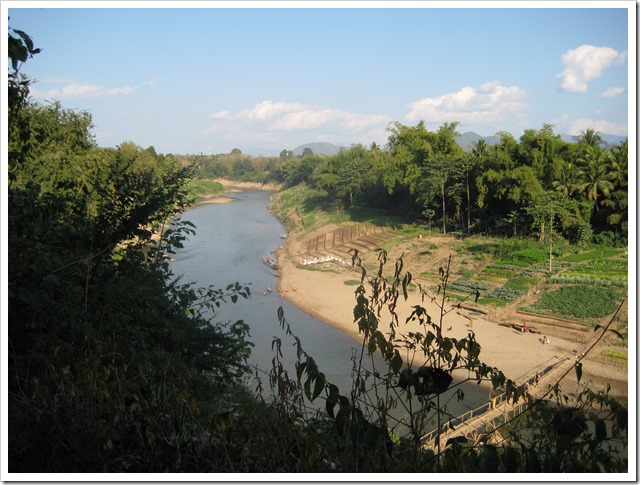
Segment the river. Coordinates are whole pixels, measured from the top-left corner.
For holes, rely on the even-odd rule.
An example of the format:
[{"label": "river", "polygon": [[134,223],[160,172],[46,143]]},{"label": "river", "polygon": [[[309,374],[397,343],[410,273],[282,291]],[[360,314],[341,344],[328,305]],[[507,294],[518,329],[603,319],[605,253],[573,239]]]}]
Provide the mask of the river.
[{"label": "river", "polygon": [[[281,298],[275,290],[277,281],[272,269],[263,263],[263,256],[272,254],[283,242],[280,236],[286,229],[267,209],[271,192],[256,190],[248,190],[226,195],[234,200],[227,204],[204,204],[191,209],[181,216],[196,225],[196,235],[191,237],[177,253],[171,267],[176,275],[183,274],[185,282],[192,282],[201,287],[213,285],[221,289],[232,283],[248,284],[251,291],[251,298],[247,300],[240,298],[237,303],[223,304],[217,313],[216,319],[223,322],[241,320],[250,325],[251,340],[255,346],[252,350],[251,363],[264,371],[269,371],[272,366],[272,342],[274,337],[279,337],[283,343],[284,362],[293,363],[296,356],[292,338],[286,336],[277,318],[278,307],[283,307],[285,317],[293,332],[300,340],[305,351],[314,358],[329,381],[335,383],[341,390],[350,388],[351,356],[357,346],[356,342],[341,332],[312,317]],[[290,371],[292,378],[296,374]]]}]

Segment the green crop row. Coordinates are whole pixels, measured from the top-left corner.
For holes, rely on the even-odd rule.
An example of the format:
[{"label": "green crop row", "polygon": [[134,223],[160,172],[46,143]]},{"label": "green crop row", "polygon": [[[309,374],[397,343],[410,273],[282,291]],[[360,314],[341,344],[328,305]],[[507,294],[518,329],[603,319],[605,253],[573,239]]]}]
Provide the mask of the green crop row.
[{"label": "green crop row", "polygon": [[487,295],[487,299],[488,298],[498,299],[508,301],[513,301],[517,299],[521,295],[525,293],[525,291],[511,288],[500,287],[495,289]]},{"label": "green crop row", "polygon": [[609,258],[619,254],[623,251],[619,249],[609,248],[602,248],[589,251],[584,253],[576,254],[570,254],[562,257],[561,259],[564,261],[579,262],[591,260],[601,260],[605,258]]},{"label": "green crop row", "polygon": [[627,287],[628,285],[627,281],[622,279],[606,278],[601,278],[583,275],[577,275],[571,276],[562,274],[564,275],[554,275],[549,280],[550,283],[563,284],[578,284],[587,285],[608,286]]},{"label": "green crop row", "polygon": [[544,294],[540,299],[530,307],[535,310],[542,310],[563,317],[575,317],[579,319],[590,319],[603,317],[613,312],[616,308],[620,298],[618,292],[611,288],[603,287],[597,287],[582,285],[566,286]]},{"label": "green crop row", "polygon": [[469,282],[463,279],[459,279],[451,283],[449,283],[448,288],[466,292],[473,293],[477,291],[482,291],[487,290],[492,288],[491,286],[482,283],[474,282]]}]

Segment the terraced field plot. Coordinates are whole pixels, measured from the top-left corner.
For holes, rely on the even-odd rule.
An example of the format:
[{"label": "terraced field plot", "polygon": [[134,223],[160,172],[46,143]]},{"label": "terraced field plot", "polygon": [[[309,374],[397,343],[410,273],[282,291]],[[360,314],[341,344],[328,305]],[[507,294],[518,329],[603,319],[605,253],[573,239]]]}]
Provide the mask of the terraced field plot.
[{"label": "terraced field plot", "polygon": [[300,254],[303,257],[320,258],[324,256],[335,256],[349,262],[353,254],[352,250],[356,249],[361,253],[365,253],[373,250],[379,247],[387,241],[392,236],[392,232],[387,228],[366,223],[341,227],[309,237],[301,243]]}]

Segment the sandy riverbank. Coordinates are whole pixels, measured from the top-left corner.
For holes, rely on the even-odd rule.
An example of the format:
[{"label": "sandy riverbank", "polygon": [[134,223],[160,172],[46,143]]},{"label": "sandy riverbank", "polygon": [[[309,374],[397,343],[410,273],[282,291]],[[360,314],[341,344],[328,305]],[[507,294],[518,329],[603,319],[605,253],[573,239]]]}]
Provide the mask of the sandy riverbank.
[{"label": "sandy riverbank", "polygon": [[218,178],[213,181],[220,183],[226,190],[221,194],[209,195],[198,201],[194,206],[206,204],[225,204],[233,202],[234,199],[225,195],[241,192],[248,189],[275,191],[279,190],[280,186],[275,184],[263,184],[255,182],[247,182],[233,181],[222,178]]},{"label": "sandy riverbank", "polygon": [[221,184],[226,188],[230,188],[233,193],[234,189],[240,190],[245,189],[251,189],[273,191],[278,191],[282,186],[278,184],[266,183],[250,182],[234,181],[222,178],[218,178],[213,180]]},{"label": "sandy riverbank", "polygon": [[[504,327],[463,310],[454,309],[444,316],[442,327],[444,335],[456,338],[465,338],[472,329],[482,350],[480,356],[482,361],[503,371],[506,376],[512,379],[535,375],[535,371],[571,354],[573,349],[580,348],[580,344],[553,337],[550,346],[539,343],[541,336],[527,332],[523,334],[509,327]],[[345,281],[359,279],[359,273],[349,268],[341,268],[333,263],[323,263],[335,271],[312,271],[296,266],[296,243],[291,237],[278,252],[280,276],[277,289],[282,296],[301,309],[315,317],[339,329],[361,343],[362,338],[354,321],[353,310],[356,302],[354,293],[356,286],[346,285]],[[396,332],[406,335],[410,332],[425,332],[416,322],[404,323],[415,305],[423,306],[434,321],[439,321],[440,309],[435,303],[422,301],[418,293],[409,293],[408,300],[399,302],[397,311],[401,327]],[[584,362],[585,375],[625,382],[620,368],[609,367],[600,363]],[[389,329],[389,317],[380,318],[380,330],[387,335]],[[445,303],[445,310],[451,310],[452,304]]]}]

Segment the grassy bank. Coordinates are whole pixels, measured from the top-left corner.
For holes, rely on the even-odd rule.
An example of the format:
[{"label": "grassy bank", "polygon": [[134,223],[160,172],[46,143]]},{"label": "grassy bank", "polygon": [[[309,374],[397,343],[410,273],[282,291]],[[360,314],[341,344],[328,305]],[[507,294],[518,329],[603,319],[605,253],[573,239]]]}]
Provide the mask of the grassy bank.
[{"label": "grassy bank", "polygon": [[189,181],[186,186],[189,194],[191,196],[195,199],[195,204],[196,204],[206,199],[222,194],[225,190],[223,185],[218,182],[208,179],[194,179]]}]

